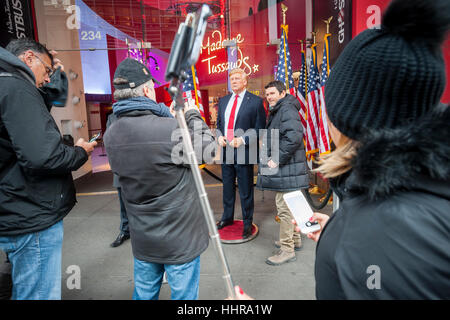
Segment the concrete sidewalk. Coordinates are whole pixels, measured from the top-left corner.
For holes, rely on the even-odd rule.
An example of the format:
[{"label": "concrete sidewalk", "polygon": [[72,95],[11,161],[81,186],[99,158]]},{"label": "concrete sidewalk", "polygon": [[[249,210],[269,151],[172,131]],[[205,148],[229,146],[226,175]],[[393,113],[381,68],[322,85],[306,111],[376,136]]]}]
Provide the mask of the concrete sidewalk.
[{"label": "concrete sidewalk", "polygon": [[[131,299],[133,290],[133,259],[130,241],[126,241],[122,246],[115,248],[109,246],[119,233],[119,200],[112,185],[112,173],[108,171],[93,174],[89,179],[77,184],[78,203],[64,221],[65,233],[64,237],[62,271],[62,299],[92,299],[96,300],[111,299]],[[316,244],[303,236],[303,249],[296,253],[297,261],[278,266],[267,265],[264,261],[276,251],[273,242],[278,239],[279,225],[274,219],[276,210],[273,192],[262,192],[255,189],[255,205],[254,222],[259,226],[259,234],[254,240],[241,244],[223,244],[224,250],[231,272],[234,284],[239,285],[250,295],[257,299],[282,300],[315,299],[314,266]],[[212,242],[201,257],[201,271],[199,300],[225,299],[226,292],[220,266]],[[220,219],[222,212],[222,185],[216,180],[202,172],[208,195],[216,220]],[[69,289],[74,282],[72,276],[78,267],[81,275],[81,289]],[[168,285],[164,283],[160,296],[161,300],[170,299],[170,290]],[[241,219],[240,203],[237,196],[235,219]],[[327,206],[322,212],[331,213],[331,205]],[[215,168],[216,172],[220,173],[220,168]]]}]

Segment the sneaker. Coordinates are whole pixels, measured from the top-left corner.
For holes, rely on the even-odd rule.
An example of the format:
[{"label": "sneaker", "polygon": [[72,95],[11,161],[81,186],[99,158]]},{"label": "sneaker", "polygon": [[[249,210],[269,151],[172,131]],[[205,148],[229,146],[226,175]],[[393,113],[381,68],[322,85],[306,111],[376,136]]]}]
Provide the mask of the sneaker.
[{"label": "sneaker", "polygon": [[[297,243],[294,246],[294,250],[296,251],[300,251],[302,249],[302,245]],[[275,247],[280,248],[281,248],[281,246],[280,241],[275,241],[274,243]]]},{"label": "sneaker", "polygon": [[272,265],[279,265],[290,262],[295,261],[296,261],[295,251],[291,253],[281,250],[276,255],[269,257],[266,261],[267,264]]}]

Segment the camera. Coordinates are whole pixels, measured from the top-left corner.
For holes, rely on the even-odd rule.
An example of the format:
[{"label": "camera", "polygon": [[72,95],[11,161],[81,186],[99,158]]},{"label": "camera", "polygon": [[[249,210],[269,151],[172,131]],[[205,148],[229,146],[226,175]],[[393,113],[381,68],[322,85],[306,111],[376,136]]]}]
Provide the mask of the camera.
[{"label": "camera", "polygon": [[203,5],[196,14],[188,14],[185,22],[180,24],[178,31],[173,42],[165,76],[166,80],[169,81],[175,78],[184,81],[186,70],[196,63],[198,59],[203,39],[207,25],[207,20],[212,14],[212,12],[208,5]]}]

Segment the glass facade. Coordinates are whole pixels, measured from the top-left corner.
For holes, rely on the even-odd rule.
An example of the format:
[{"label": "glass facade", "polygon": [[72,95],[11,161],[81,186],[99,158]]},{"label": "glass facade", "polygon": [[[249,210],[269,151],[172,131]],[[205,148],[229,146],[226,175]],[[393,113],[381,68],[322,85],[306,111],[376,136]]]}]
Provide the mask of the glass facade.
[{"label": "glass facade", "polygon": [[[332,17],[329,30],[331,34],[329,64],[333,64],[345,46],[356,34],[380,21],[382,10],[389,4],[389,0],[202,0],[193,1],[183,0],[4,0],[0,10],[0,45],[5,46],[11,38],[31,37],[59,52],[58,56],[63,62],[70,81],[68,102],[65,108],[54,108],[52,113],[63,134],[70,134],[76,140],[81,137],[86,139],[98,131],[105,131],[107,115],[111,111],[113,87],[112,80],[117,65],[126,57],[133,57],[146,63],[155,78],[163,84],[157,88],[157,100],[169,104],[170,98],[164,89],[168,85],[164,77],[172,43],[179,26],[188,13],[195,12],[204,4],[208,4],[214,14],[209,20],[199,59],[195,66],[206,122],[213,128],[215,123],[217,100],[229,92],[228,77],[229,70],[236,67],[243,68],[249,77],[248,90],[262,97],[265,84],[273,80],[277,70],[277,63],[282,23],[287,25],[291,62],[295,80],[301,65],[301,49],[300,40],[313,40],[312,30],[316,32],[317,52],[317,66],[321,65],[324,36],[327,29],[324,21]],[[88,164],[78,174],[83,175],[91,169]],[[444,100],[448,102],[450,90],[447,88]],[[311,51],[304,42],[307,55],[311,55]],[[288,7],[284,18],[282,6]],[[450,50],[446,50],[446,59],[450,60],[448,54]]]},{"label": "glass facade", "polygon": [[[59,52],[65,63],[73,64],[82,81],[82,89],[89,113],[90,106],[99,106],[100,121],[88,121],[90,132],[104,127],[106,120],[103,109],[113,102],[111,81],[116,67],[125,57],[130,56],[146,62],[155,78],[162,83],[162,87],[167,86],[164,75],[172,43],[180,23],[184,21],[187,14],[196,11],[204,2],[212,8],[213,16],[209,19],[200,57],[195,67],[203,100],[207,122],[214,126],[215,118],[214,107],[218,99],[228,93],[228,73],[231,68],[240,67],[250,76],[248,90],[262,97],[264,85],[273,79],[277,64],[277,40],[281,35],[280,26],[283,22],[281,3],[288,7],[286,22],[289,26],[289,43],[292,53],[292,64],[294,69],[300,69],[300,44],[298,40],[306,38],[306,11],[309,0],[253,0],[249,1],[227,0],[180,1],[162,0],[43,0],[35,2],[36,23],[39,40]],[[168,97],[161,87],[158,93],[158,99],[168,102]]]}]

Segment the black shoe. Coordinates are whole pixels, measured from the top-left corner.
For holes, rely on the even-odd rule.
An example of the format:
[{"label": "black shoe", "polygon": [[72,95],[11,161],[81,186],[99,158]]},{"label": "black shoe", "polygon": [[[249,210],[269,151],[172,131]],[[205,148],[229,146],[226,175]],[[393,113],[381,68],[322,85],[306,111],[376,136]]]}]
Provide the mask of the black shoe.
[{"label": "black shoe", "polygon": [[245,239],[249,238],[252,234],[252,227],[247,227],[249,228],[244,228],[244,229],[243,233],[242,238]]},{"label": "black shoe", "polygon": [[130,235],[128,234],[120,233],[116,239],[110,246],[113,247],[117,247],[121,245],[124,241],[130,239]]},{"label": "black shoe", "polygon": [[217,229],[219,230],[225,227],[233,224],[233,221],[221,221],[217,223]]}]

